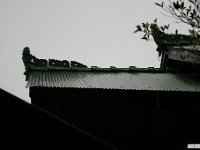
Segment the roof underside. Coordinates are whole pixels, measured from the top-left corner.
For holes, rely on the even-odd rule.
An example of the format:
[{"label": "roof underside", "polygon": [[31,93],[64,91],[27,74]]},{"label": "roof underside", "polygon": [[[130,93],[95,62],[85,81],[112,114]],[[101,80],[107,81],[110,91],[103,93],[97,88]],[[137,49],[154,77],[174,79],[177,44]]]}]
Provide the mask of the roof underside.
[{"label": "roof underside", "polygon": [[161,72],[128,72],[106,71],[102,72],[102,71],[68,71],[58,70],[48,71],[42,70],[44,71],[30,71],[28,79],[27,87],[45,87],[68,88],[86,88],[109,89],[133,90],[140,90],[163,91],[181,91],[196,92],[200,92],[200,79],[199,77],[179,75],[180,74]]}]

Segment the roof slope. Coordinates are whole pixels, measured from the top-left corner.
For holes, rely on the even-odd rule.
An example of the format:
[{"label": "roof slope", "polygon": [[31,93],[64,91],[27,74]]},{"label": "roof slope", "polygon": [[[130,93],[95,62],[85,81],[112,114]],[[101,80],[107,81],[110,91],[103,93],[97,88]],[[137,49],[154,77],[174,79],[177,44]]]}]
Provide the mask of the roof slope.
[{"label": "roof slope", "polygon": [[200,92],[200,78],[193,76],[186,76],[179,74],[167,72],[153,71],[136,71],[138,72],[130,71],[120,71],[112,70],[108,71],[96,70],[95,71],[91,70],[79,70],[81,71],[73,70],[31,70],[28,77],[27,87],[45,87],[68,88],[89,88],[110,89],[133,90],[142,90],[165,91],[181,91]]},{"label": "roof slope", "polygon": [[128,68],[117,68],[112,66],[109,68],[100,68],[95,66],[88,68],[87,66],[75,61],[70,62],[66,60],[57,60],[51,59],[47,60],[43,59],[39,59],[34,56],[30,53],[30,50],[27,46],[22,53],[22,57],[25,67],[25,72],[27,83],[27,87],[44,87],[67,88],[86,88],[109,89],[132,90],[142,90],[165,91],[181,91],[200,92],[200,75],[187,75],[175,73],[165,69],[151,68],[138,68],[131,66]]}]

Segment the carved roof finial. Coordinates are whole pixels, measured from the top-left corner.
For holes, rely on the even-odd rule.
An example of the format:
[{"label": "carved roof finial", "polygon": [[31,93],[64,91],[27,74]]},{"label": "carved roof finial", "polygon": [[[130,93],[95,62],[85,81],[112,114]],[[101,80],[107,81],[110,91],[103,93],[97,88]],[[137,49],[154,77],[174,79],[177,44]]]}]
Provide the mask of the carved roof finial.
[{"label": "carved roof finial", "polygon": [[23,51],[23,53],[29,53],[30,55],[30,51],[29,47],[25,47]]},{"label": "carved roof finial", "polygon": [[28,66],[26,65],[31,64],[32,54],[31,56],[29,47],[25,47],[23,50],[22,54],[22,58],[25,66]]}]

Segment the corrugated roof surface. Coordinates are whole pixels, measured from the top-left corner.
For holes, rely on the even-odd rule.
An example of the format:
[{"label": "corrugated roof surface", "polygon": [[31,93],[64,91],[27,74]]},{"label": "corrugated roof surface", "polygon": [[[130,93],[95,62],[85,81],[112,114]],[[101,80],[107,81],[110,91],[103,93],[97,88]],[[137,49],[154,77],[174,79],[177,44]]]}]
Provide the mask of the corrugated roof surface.
[{"label": "corrugated roof surface", "polygon": [[54,70],[50,71],[30,71],[28,79],[27,87],[49,87],[82,88],[90,88],[111,89],[134,90],[142,90],[165,91],[183,91],[200,92],[200,78],[196,77],[179,75],[174,73],[150,72],[129,72],[105,71],[66,71],[62,70],[58,71]]}]

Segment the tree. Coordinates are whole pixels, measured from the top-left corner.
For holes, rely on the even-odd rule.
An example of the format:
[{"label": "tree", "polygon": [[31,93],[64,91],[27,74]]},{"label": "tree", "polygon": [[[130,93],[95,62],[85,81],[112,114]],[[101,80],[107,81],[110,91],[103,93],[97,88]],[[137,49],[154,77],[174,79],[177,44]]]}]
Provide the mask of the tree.
[{"label": "tree", "polygon": [[[186,24],[190,26],[190,28],[188,31],[189,34],[186,36],[182,35],[183,37],[188,39],[184,41],[189,40],[194,47],[195,47],[200,44],[200,17],[200,0],[178,0],[174,1],[168,0],[167,3],[163,1],[162,3],[156,3],[154,4],[163,9],[165,13],[177,21],[177,23],[182,23]],[[165,25],[159,26],[157,23],[157,19],[155,19],[152,23],[146,22],[136,26],[136,31],[135,29],[134,33],[139,32],[143,32],[144,34],[142,38],[142,39],[149,40],[152,35],[152,37],[158,45],[160,38],[167,36],[166,35],[170,25]],[[179,39],[176,37],[180,36],[180,34],[178,34],[178,30],[177,29],[173,35],[175,39]]]}]

